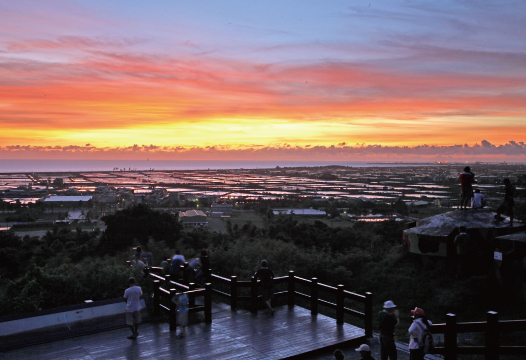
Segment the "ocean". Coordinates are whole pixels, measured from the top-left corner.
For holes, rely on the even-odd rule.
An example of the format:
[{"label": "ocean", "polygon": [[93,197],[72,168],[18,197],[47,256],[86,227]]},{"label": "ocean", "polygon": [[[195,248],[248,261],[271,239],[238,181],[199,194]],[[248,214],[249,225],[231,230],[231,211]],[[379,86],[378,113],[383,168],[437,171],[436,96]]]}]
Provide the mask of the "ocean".
[{"label": "ocean", "polygon": [[206,160],[91,160],[0,160],[0,173],[56,172],[84,172],[121,170],[121,169],[142,171],[147,170],[198,170],[239,169],[273,168],[280,167],[310,167],[336,165],[356,167],[378,167],[411,166],[425,165],[414,163],[409,164],[393,163],[370,163],[362,161],[252,161],[244,160],[240,161]]}]

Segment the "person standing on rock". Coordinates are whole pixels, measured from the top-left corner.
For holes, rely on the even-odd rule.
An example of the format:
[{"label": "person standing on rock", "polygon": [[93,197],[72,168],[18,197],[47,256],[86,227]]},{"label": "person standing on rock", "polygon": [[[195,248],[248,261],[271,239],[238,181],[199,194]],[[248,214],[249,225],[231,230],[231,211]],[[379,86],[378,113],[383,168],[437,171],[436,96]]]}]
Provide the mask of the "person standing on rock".
[{"label": "person standing on rock", "polygon": [[464,169],[464,172],[459,175],[459,178],[461,182],[461,192],[460,205],[459,209],[466,209],[471,202],[471,198],[473,198],[473,191],[472,184],[476,182],[475,179],[475,175],[470,171],[470,167],[466,166]]}]

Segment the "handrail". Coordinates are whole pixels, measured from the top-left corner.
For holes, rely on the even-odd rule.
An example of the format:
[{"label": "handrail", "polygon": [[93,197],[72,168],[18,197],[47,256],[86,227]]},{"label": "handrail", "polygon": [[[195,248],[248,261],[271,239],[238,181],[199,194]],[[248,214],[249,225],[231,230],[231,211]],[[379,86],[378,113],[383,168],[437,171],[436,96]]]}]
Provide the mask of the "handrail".
[{"label": "handrail", "polygon": [[[318,311],[318,304],[336,310],[336,324],[343,324],[345,314],[352,315],[364,320],[365,335],[372,338],[372,294],[360,295],[343,289],[343,284],[335,287],[320,283],[315,278],[307,279],[295,276],[294,271],[289,271],[289,275],[273,278],[276,286],[286,283],[288,288],[284,291],[274,292],[275,297],[286,296],[289,306],[295,306],[295,297],[310,301],[311,314],[316,315]],[[258,291],[261,281],[253,277],[248,281],[238,281],[236,275],[229,278],[210,273],[208,280],[222,285],[221,289],[210,289],[210,294],[215,294],[230,300],[231,310],[236,310],[238,301],[250,301],[251,312],[257,312],[259,298]],[[183,276],[182,283],[169,275],[161,276],[162,268],[150,267],[147,272],[150,278],[154,279],[154,283],[158,283],[155,288],[154,297],[154,307],[157,315],[161,308],[160,297],[173,296],[177,290],[187,293],[192,299],[197,296],[207,295],[205,290],[193,290],[193,284],[189,284],[183,272],[185,266],[181,266],[180,272]],[[365,312],[344,307],[345,298],[365,304]],[[332,302],[317,297],[320,291],[336,296]],[[310,293],[303,293],[295,290],[296,284],[302,286],[310,288]],[[250,296],[238,294],[238,288],[250,288]],[[175,311],[170,304],[170,324],[176,317]],[[224,290],[224,286],[230,287],[230,292]],[[161,284],[170,287],[170,289],[162,288]]]},{"label": "handrail", "polygon": [[[513,331],[526,331],[526,320],[508,320],[498,321],[498,313],[489,311],[485,322],[475,322],[457,323],[455,314],[447,314],[445,323],[432,325],[429,330],[434,334],[444,334],[444,346],[435,347],[434,353],[444,355],[444,360],[457,360],[457,354],[486,354],[486,359],[497,360],[500,354],[526,354],[526,346],[500,346],[499,339],[500,332]],[[336,310],[336,324],[343,324],[345,314],[351,315],[364,320],[365,336],[372,337],[372,294],[368,292],[363,295],[354,293],[344,289],[343,284],[335,287],[319,283],[316,278],[308,279],[295,276],[294,271],[289,271],[288,276],[274,277],[274,284],[279,285],[286,282],[287,290],[273,293],[277,297],[286,296],[288,305],[294,306],[296,297],[310,301],[311,313],[315,316],[318,312],[318,304]],[[236,275],[229,278],[210,273],[209,279],[230,287],[230,292],[212,289],[212,283],[207,283],[204,289],[194,289],[194,284],[188,283],[187,278],[183,277],[185,284],[177,282],[171,279],[170,274],[163,277],[157,274],[162,272],[162,268],[151,267],[147,273],[154,281],[154,303],[155,315],[159,314],[161,310],[170,314],[170,329],[175,328],[176,314],[175,305],[171,300],[169,307],[160,304],[161,297],[173,297],[178,289],[182,289],[192,299],[198,296],[205,296],[205,305],[190,306],[190,312],[205,311],[205,322],[211,322],[211,299],[212,293],[225,297],[229,299],[232,310],[236,310],[238,301],[250,301],[251,311],[257,313],[257,303],[261,296],[257,294],[260,281],[253,277],[248,281],[238,281]],[[485,346],[458,346],[457,339],[457,333],[485,332]],[[345,299],[363,303],[365,308],[363,312],[343,306]],[[318,298],[319,290],[336,296],[334,302]],[[250,296],[238,294],[238,288],[250,288]],[[310,293],[296,291],[296,284],[310,289]],[[161,284],[170,285],[170,289],[161,288]]]},{"label": "handrail", "polygon": [[[446,324],[437,324],[431,325],[431,332],[435,334],[444,334],[444,346],[436,347],[434,352],[438,354],[444,354],[444,360],[456,360],[458,354],[485,354],[486,359],[494,360],[498,359],[500,354],[526,354],[526,346],[500,346],[499,338],[502,331],[526,331],[526,320],[512,320],[498,321],[498,312],[489,311],[487,314],[487,321],[483,322],[478,322],[456,323],[456,314],[446,314]],[[458,334],[468,332],[485,332],[485,342],[484,346],[458,346],[457,339]]]}]

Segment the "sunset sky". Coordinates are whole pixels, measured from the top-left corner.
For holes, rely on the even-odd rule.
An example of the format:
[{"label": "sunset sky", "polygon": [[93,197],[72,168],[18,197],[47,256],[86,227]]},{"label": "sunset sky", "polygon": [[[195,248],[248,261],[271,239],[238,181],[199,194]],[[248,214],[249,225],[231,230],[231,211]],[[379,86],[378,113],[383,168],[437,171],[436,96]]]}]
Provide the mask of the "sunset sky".
[{"label": "sunset sky", "polygon": [[526,1],[462,1],[261,0],[127,1],[115,0],[0,0],[0,158],[135,159],[253,159],[434,160],[526,161]]}]

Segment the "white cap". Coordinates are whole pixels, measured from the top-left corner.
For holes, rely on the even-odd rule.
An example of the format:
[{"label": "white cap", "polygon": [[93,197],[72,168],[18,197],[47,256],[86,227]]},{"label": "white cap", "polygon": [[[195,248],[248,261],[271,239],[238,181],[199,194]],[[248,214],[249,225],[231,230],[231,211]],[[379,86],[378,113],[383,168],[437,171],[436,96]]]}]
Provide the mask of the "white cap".
[{"label": "white cap", "polygon": [[366,344],[361,344],[359,348],[355,349],[357,352],[362,351],[370,352],[371,351],[369,346]]},{"label": "white cap", "polygon": [[396,308],[396,305],[392,302],[394,301],[389,300],[385,302],[383,307],[386,309],[392,308]]}]

